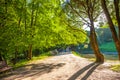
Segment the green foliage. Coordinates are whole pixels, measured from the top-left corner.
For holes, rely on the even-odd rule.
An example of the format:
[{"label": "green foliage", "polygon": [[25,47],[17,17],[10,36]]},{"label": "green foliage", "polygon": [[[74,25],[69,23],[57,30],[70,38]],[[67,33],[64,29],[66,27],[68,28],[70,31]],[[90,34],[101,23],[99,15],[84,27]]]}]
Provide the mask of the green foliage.
[{"label": "green foliage", "polygon": [[103,51],[107,51],[116,52],[116,48],[114,42],[107,42],[109,43],[104,43],[100,45],[100,49]]},{"label": "green foliage", "polygon": [[14,64],[13,68],[18,68],[23,66],[29,63],[31,61],[26,60],[23,60],[19,61],[15,66]]},{"label": "green foliage", "polygon": [[72,55],[73,53],[76,57],[77,56],[81,57],[80,53],[78,53],[74,51],[72,51]]},{"label": "green foliage", "polygon": [[22,60],[17,63],[18,64],[13,65],[14,68],[16,68],[24,66],[27,64],[28,64],[37,60],[41,60],[47,58],[51,56],[50,52],[45,52],[47,53],[42,53],[42,54],[36,57],[33,57],[32,60],[27,61],[29,60]]},{"label": "green foliage", "polygon": [[[29,52],[29,46],[32,45],[32,51],[36,49],[39,49],[41,53],[43,53],[45,49],[49,49],[53,47],[55,47],[59,45],[65,46],[66,45],[71,45],[71,44],[75,45],[79,43],[83,43],[86,39],[86,37],[83,33],[79,32],[76,32],[69,28],[69,26],[64,23],[68,20],[66,20],[66,17],[62,10],[60,3],[60,1],[56,0],[15,0],[2,0],[0,3],[0,4],[4,4],[0,6],[0,25],[0,54],[1,54],[6,57],[6,58],[9,62],[11,58],[12,59],[16,57],[15,56],[19,57],[21,56],[26,57],[24,52]],[[80,30],[81,30],[84,32],[81,28]],[[14,53],[18,52],[17,53],[17,54]]]},{"label": "green foliage", "polygon": [[49,53],[51,52],[45,52],[47,53],[42,53],[42,54],[36,57],[33,57],[32,60],[37,60],[44,59],[50,56],[53,56]]},{"label": "green foliage", "polygon": [[73,53],[76,57],[77,56],[81,57],[86,58],[91,61],[95,61],[95,56],[92,54],[83,54],[72,51],[72,55]]},{"label": "green foliage", "polygon": [[109,28],[100,28],[96,29],[97,36],[99,43],[100,44],[110,42],[113,40],[112,37],[112,35]]},{"label": "green foliage", "polygon": [[116,65],[112,65],[111,68],[113,71],[120,72],[120,64]]}]

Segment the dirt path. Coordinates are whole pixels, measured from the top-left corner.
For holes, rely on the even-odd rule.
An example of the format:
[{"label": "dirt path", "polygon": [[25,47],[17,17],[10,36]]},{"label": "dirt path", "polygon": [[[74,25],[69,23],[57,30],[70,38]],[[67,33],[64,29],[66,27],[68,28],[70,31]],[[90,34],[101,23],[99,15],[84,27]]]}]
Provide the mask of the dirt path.
[{"label": "dirt path", "polygon": [[82,58],[75,56],[72,54],[66,54],[64,55],[60,55],[49,58],[45,60],[40,60],[33,62],[32,63],[27,65],[24,67],[22,67],[14,71],[13,72],[13,73],[6,76],[0,79],[1,80],[120,80],[120,73],[115,72],[111,71],[108,67],[110,67],[111,64],[116,64],[117,62],[112,63],[108,63],[108,62],[103,64],[99,64],[91,62],[84,58]]}]

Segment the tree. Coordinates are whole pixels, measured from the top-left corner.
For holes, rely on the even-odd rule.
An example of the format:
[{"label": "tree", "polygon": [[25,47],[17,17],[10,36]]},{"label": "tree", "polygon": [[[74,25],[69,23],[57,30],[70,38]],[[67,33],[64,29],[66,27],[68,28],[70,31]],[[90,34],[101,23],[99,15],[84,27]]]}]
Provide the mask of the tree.
[{"label": "tree", "polygon": [[81,25],[81,22],[83,22],[83,23],[82,25],[87,24],[90,29],[90,35],[89,37],[91,45],[92,48],[96,57],[96,62],[104,62],[104,58],[103,54],[100,53],[102,52],[100,52],[97,40],[96,35],[94,24],[94,22],[99,15],[100,15],[101,11],[101,9],[99,7],[99,0],[70,0],[70,1],[68,0],[67,1],[66,3],[68,4],[67,7],[66,12],[68,16],[68,20],[72,23],[68,23],[72,25],[78,24],[76,25]]},{"label": "tree", "polygon": [[[86,40],[86,35],[85,37],[83,33],[71,31],[71,29],[62,21],[65,21],[66,20],[65,15],[62,11],[60,4],[60,1],[54,0],[31,0],[1,0],[0,3],[1,4],[0,9],[0,60],[3,60],[4,56],[7,60],[13,59],[15,62],[13,63],[16,63],[19,57],[25,58],[28,59],[32,59],[33,54],[33,50],[39,49],[42,53],[43,52],[47,49],[58,46],[59,45],[63,45],[61,46],[82,43]],[[82,34],[80,35],[77,34]]]},{"label": "tree", "polygon": [[113,22],[109,11],[108,10],[106,3],[106,0],[101,0],[101,4],[104,11],[106,17],[108,21],[109,27],[111,31],[113,39],[115,43],[117,51],[118,51],[119,59],[120,61],[120,16],[119,12],[120,13],[119,11],[120,9],[119,10],[120,5],[119,7],[120,1],[118,0],[114,0],[114,5],[115,13],[114,17],[115,15],[118,26],[118,34],[117,36],[117,31],[116,30]]}]

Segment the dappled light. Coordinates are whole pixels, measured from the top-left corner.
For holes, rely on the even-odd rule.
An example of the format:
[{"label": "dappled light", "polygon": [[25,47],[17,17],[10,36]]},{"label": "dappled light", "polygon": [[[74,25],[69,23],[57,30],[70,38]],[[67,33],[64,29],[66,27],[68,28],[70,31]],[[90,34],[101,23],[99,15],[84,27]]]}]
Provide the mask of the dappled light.
[{"label": "dappled light", "polygon": [[97,80],[98,78],[98,80],[103,79],[105,80],[114,79],[112,80],[117,79],[118,76],[120,76],[120,73],[111,71],[110,69],[111,65],[114,65],[120,63],[118,62],[108,62],[103,64],[97,63],[95,63],[86,59],[81,57],[75,56],[74,55],[69,53],[70,54],[66,53],[66,56],[64,52],[64,54],[59,55],[43,60],[38,60],[34,62],[31,62],[31,64],[26,65],[22,67],[18,68],[14,70],[13,71],[12,73],[4,74],[4,76],[0,78],[3,80],[17,79],[24,80],[76,80],[76,79],[80,80],[93,79]]},{"label": "dappled light", "polygon": [[65,63],[52,64],[40,63],[38,64],[32,64],[26,65],[20,68],[16,69],[14,69],[16,70],[11,73],[13,74],[4,75],[4,77],[7,77],[12,76],[8,79],[21,79],[21,80],[28,77],[33,76],[37,77],[38,76],[39,77],[41,75],[52,72],[53,69],[57,69],[65,65]]},{"label": "dappled light", "polygon": [[58,80],[111,80],[115,80],[119,79],[120,73],[120,0],[0,0],[0,80]]}]

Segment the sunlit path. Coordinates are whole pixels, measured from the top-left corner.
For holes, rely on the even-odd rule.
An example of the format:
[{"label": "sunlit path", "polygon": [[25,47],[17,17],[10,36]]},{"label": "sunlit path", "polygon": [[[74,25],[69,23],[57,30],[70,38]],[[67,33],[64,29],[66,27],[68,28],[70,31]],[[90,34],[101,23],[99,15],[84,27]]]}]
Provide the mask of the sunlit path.
[{"label": "sunlit path", "polygon": [[87,79],[89,80],[93,79],[91,80],[119,80],[120,73],[117,73],[110,70],[109,68],[111,65],[112,64],[116,64],[119,62],[114,63],[106,62],[103,64],[99,64],[91,62],[88,60],[87,59],[75,56],[72,54],[60,54],[62,55],[58,55],[44,60],[38,60],[18,69],[17,69],[11,74],[9,74],[9,75],[2,78],[0,79],[3,80],[69,80],[67,79],[72,80],[81,80],[79,79],[83,80]]}]

